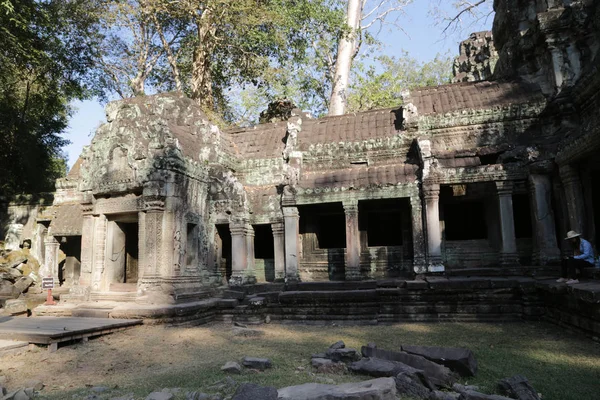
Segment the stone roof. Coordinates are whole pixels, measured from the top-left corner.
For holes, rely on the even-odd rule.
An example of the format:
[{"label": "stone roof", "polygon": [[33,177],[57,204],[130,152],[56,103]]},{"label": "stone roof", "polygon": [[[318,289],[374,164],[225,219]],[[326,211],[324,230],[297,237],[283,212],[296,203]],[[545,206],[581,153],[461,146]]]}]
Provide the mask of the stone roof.
[{"label": "stone roof", "polygon": [[303,121],[302,130],[298,136],[298,143],[301,150],[306,150],[311,144],[324,143],[355,142],[373,139],[393,136],[397,134],[400,129],[401,119],[398,115],[399,108],[388,108],[344,115]]},{"label": "stone roof", "polygon": [[246,159],[276,158],[281,156],[285,145],[284,140],[287,130],[287,122],[278,122],[276,123],[268,123],[259,125],[249,128],[235,128],[224,131],[224,136],[230,139],[235,145],[237,151]]},{"label": "stone roof", "polygon": [[510,104],[522,104],[541,101],[543,97],[537,86],[521,82],[482,81],[474,83],[468,82],[429,87],[416,88],[410,91],[410,101],[417,109],[419,115],[441,114],[454,111],[473,109],[487,109]]}]

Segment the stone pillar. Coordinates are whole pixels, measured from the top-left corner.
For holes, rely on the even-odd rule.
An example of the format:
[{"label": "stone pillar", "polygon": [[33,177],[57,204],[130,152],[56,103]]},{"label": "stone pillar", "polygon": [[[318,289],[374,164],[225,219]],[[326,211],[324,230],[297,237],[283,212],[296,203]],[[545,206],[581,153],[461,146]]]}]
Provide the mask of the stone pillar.
[{"label": "stone pillar", "polygon": [[246,243],[247,253],[247,271],[250,273],[255,274],[255,251],[254,244],[255,234],[254,229],[251,224],[247,224],[246,229],[246,237],[247,245]]},{"label": "stone pillar", "polygon": [[283,207],[284,223],[285,249],[285,278],[286,282],[295,282],[299,281],[298,269],[299,265],[298,243],[299,237],[299,213],[297,207]]},{"label": "stone pillar", "polygon": [[93,260],[94,238],[94,217],[90,214],[84,214],[82,226],[81,249],[81,272],[79,281],[79,285],[84,286],[90,286],[92,280]]},{"label": "stone pillar", "polygon": [[44,263],[43,268],[40,272],[41,277],[50,277],[54,278],[55,287],[58,287],[60,283],[59,280],[58,267],[58,258],[60,245],[56,238],[49,233],[44,243],[45,247]]},{"label": "stone pillar", "polygon": [[105,266],[106,252],[106,238],[108,222],[105,215],[100,215],[94,218],[95,221],[94,226],[94,240],[93,259],[92,282],[92,290],[96,291],[100,291]]},{"label": "stone pillar", "polygon": [[345,214],[346,242],[346,253],[345,276],[346,280],[361,280],[360,261],[360,236],[358,222],[358,201],[353,200],[351,201],[344,201],[343,204]]},{"label": "stone pillar", "polygon": [[231,235],[232,257],[232,272],[229,284],[233,286],[237,286],[249,283],[255,283],[248,268],[248,245],[247,232],[248,234],[247,224],[244,220],[240,222],[233,222],[229,224]]},{"label": "stone pillar", "polygon": [[418,193],[410,197],[411,210],[412,230],[413,263],[413,271],[418,274],[424,273],[427,271],[426,258],[425,243],[423,225],[423,216],[422,203]]},{"label": "stone pillar", "polygon": [[[559,171],[564,190],[568,213],[570,229],[584,234],[584,223],[585,209],[583,193],[581,182],[578,171],[576,168],[570,165],[560,166]],[[567,233],[560,233],[563,235]]]},{"label": "stone pillar", "polygon": [[442,262],[441,243],[442,245],[439,213],[439,200],[440,186],[437,184],[433,184],[423,188],[424,194],[426,215],[427,231],[428,255],[428,272],[444,272],[444,267]]},{"label": "stone pillar", "polygon": [[274,246],[274,258],[275,280],[276,282],[280,282],[284,281],[285,277],[285,244],[284,233],[285,231],[283,222],[277,222],[271,224],[273,234]]},{"label": "stone pillar", "polygon": [[518,265],[518,258],[515,233],[513,207],[512,197],[513,185],[511,181],[496,181],[499,210],[501,237],[500,261],[502,265]]},{"label": "stone pillar", "polygon": [[554,215],[551,202],[552,192],[551,178],[547,175],[537,174],[531,174],[529,177],[530,198],[532,214],[534,222],[534,245],[533,262],[539,265],[545,265],[551,262],[558,262],[560,259],[560,252],[557,246]]},{"label": "stone pillar", "polygon": [[145,241],[145,257],[144,280],[152,280],[156,281],[160,275],[161,269],[161,265],[163,262],[163,251],[162,247],[163,233],[163,223],[164,211],[156,209],[147,210],[144,220],[145,220],[145,232],[142,233]]}]

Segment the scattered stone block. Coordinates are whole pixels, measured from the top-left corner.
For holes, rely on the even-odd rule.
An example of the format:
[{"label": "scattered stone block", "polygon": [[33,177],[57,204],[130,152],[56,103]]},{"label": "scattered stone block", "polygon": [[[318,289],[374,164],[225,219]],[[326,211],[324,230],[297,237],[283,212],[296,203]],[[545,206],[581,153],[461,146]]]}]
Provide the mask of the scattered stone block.
[{"label": "scattered stone block", "polygon": [[286,387],[279,390],[279,400],[397,400],[397,394],[395,382],[393,378],[379,378],[371,380],[355,383],[351,383],[339,385],[331,385],[314,383],[310,383],[302,385]]},{"label": "scattered stone block", "polygon": [[263,358],[245,357],[244,358],[242,364],[247,368],[251,368],[263,371],[264,370],[272,367],[272,365],[271,360]]},{"label": "scattered stone block", "polygon": [[96,393],[102,393],[106,392],[110,390],[108,387],[102,386],[95,386],[97,387],[92,387],[91,390],[92,391]]},{"label": "scattered stone block", "polygon": [[324,359],[327,358],[327,354],[325,353],[319,353],[315,354],[312,354],[311,358],[315,359],[316,358],[320,358]]},{"label": "scattered stone block", "polygon": [[162,392],[152,392],[147,396],[145,400],[171,400],[175,398],[173,394],[172,393]]},{"label": "scattered stone block", "polygon": [[250,383],[244,383],[238,388],[233,397],[232,400],[277,400],[278,398],[278,392],[276,388],[272,387],[266,387]]},{"label": "scattered stone block", "polygon": [[459,399],[460,400],[511,400],[510,398],[502,396],[494,395],[489,395],[485,394],[475,391],[469,390],[467,390],[460,394]]},{"label": "scattered stone block", "polygon": [[25,386],[33,388],[36,391],[42,391],[45,386],[43,382],[39,380],[31,380],[26,382]]},{"label": "scattered stone block", "polygon": [[317,369],[318,374],[319,373],[326,374],[340,374],[338,375],[345,374],[348,370],[348,368],[346,364],[342,362],[331,362],[331,363],[319,366]]},{"label": "scattered stone block", "polygon": [[339,361],[349,363],[359,360],[361,357],[356,349],[348,348],[340,348],[338,349],[329,349],[326,353],[326,357],[334,361]]},{"label": "scattered stone block", "polygon": [[324,365],[332,364],[335,362],[331,360],[326,358],[313,358],[312,357],[311,362],[312,367],[317,368],[318,368]]},{"label": "scattered stone block", "polygon": [[456,377],[448,368],[431,361],[421,356],[409,354],[404,352],[396,352],[378,349],[371,347],[363,346],[361,350],[363,356],[399,362],[423,371],[424,373],[433,384],[439,387],[451,387],[456,380]]},{"label": "scattered stone block", "polygon": [[431,390],[425,387],[418,381],[413,380],[408,375],[400,374],[394,378],[396,386],[397,393],[402,396],[407,396],[411,398],[424,399],[430,399]]},{"label": "scattered stone block", "polygon": [[33,279],[31,277],[27,276],[23,276],[23,277],[18,278],[13,285],[15,289],[22,293],[27,290],[32,283],[33,283]]},{"label": "scattered stone block", "polygon": [[477,369],[477,362],[473,353],[470,349],[463,348],[439,347],[431,346],[402,346],[402,351],[411,354],[419,355],[429,360],[445,366],[458,373],[462,376],[475,376]]},{"label": "scattered stone block", "polygon": [[342,349],[345,348],[345,344],[342,340],[339,341],[335,343],[330,346],[329,345],[329,349],[334,350],[338,349]]},{"label": "scattered stone block", "polygon": [[445,392],[436,390],[436,391],[431,392],[430,396],[430,400],[459,400],[460,396],[460,393],[452,392]]},{"label": "scattered stone block", "polygon": [[517,400],[540,400],[536,390],[532,387],[526,377],[519,375],[515,375],[515,376],[501,380],[498,385],[500,393]]},{"label": "scattered stone block", "polygon": [[233,336],[254,337],[264,336],[264,331],[259,330],[255,329],[239,327],[234,327],[232,330]]},{"label": "scattered stone block", "polygon": [[236,374],[240,374],[241,372],[241,367],[237,362],[229,361],[222,368],[221,366],[221,371],[228,373]]}]

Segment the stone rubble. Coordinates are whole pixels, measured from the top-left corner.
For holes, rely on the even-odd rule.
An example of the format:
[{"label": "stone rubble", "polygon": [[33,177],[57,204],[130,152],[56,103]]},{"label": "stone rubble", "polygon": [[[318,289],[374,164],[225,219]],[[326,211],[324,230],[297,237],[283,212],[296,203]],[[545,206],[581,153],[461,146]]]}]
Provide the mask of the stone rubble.
[{"label": "stone rubble", "polygon": [[32,286],[37,285],[40,280],[39,273],[40,264],[36,258],[30,253],[29,248],[25,247],[21,249],[9,251],[4,250],[0,250],[0,311],[8,314],[15,315],[24,314],[28,312],[27,303],[23,300],[18,298]]}]

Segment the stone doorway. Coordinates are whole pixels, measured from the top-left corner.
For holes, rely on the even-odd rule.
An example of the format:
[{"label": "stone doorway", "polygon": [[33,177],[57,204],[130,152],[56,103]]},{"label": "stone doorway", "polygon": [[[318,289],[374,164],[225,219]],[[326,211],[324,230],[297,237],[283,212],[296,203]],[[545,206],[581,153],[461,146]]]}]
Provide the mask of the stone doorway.
[{"label": "stone doorway", "polygon": [[139,273],[139,228],[137,218],[137,214],[132,215],[120,216],[109,221],[108,226],[107,249],[107,266],[105,275],[108,282],[110,291],[136,291]]},{"label": "stone doorway", "polygon": [[229,282],[232,274],[232,250],[231,235],[228,224],[216,224],[215,245],[216,262],[217,268],[221,275],[221,276],[226,278],[226,282]]},{"label": "stone doorway", "polygon": [[273,282],[275,278],[274,251],[274,243],[272,230],[270,224],[259,224],[257,225],[253,225],[254,233],[254,242],[255,268],[256,278],[258,282]]},{"label": "stone doorway", "polygon": [[56,238],[60,246],[58,274],[60,285],[68,286],[72,286],[78,283],[79,281],[81,266],[81,236],[65,236]]}]

